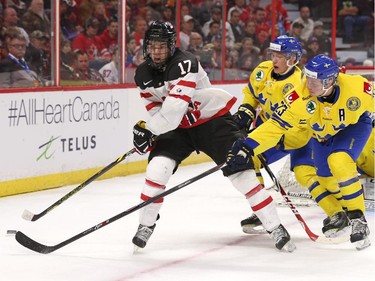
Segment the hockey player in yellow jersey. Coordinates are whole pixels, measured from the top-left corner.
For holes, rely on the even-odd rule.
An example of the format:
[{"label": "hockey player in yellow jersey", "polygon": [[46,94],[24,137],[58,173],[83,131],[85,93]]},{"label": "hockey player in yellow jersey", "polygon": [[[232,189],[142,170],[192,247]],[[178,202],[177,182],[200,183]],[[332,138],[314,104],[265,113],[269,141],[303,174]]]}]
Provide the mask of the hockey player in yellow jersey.
[{"label": "hockey player in yellow jersey", "polygon": [[[298,129],[308,127],[313,131],[312,146],[314,157],[314,164],[317,170],[318,182],[309,188],[310,193],[331,218],[324,222],[323,232],[329,237],[331,228],[334,232],[349,225],[351,229],[350,241],[356,244],[357,249],[362,249],[370,246],[369,230],[365,216],[365,208],[363,192],[358,176],[356,161],[367,142],[372,130],[372,121],[369,115],[374,111],[373,90],[371,84],[364,78],[358,75],[351,76],[341,73],[335,61],[326,55],[317,55],[307,63],[304,69],[305,76],[300,85],[293,89],[286,95],[285,99],[274,112],[271,118],[257,129],[250,133],[246,139],[236,141],[228,155],[227,162],[229,166],[239,166],[247,162],[252,155],[257,155],[276,145],[281,138]],[[341,194],[348,212],[344,212],[335,194]]]},{"label": "hockey player in yellow jersey", "polygon": [[[256,128],[266,121],[272,116],[273,112],[280,104],[286,95],[290,90],[301,82],[302,71],[296,66],[302,55],[302,47],[300,42],[293,37],[283,36],[279,36],[270,43],[269,50],[269,55],[270,59],[259,64],[252,73],[249,78],[249,82],[243,89],[244,98],[242,104],[234,115],[234,119],[240,128],[249,131],[254,120]],[[263,155],[268,164],[272,163],[289,154],[291,155],[291,168],[295,173],[297,179],[302,186],[308,187],[316,181],[316,174],[311,154],[310,146],[306,145],[310,138],[310,129],[301,127],[288,135],[274,147],[264,152]],[[241,221],[241,225],[244,232],[249,234],[263,232],[260,221],[254,213],[252,216]],[[258,158],[254,156],[253,160],[256,165],[256,170],[259,180],[263,182],[260,172],[260,164]],[[260,109],[258,117],[256,118],[256,109]]]}]

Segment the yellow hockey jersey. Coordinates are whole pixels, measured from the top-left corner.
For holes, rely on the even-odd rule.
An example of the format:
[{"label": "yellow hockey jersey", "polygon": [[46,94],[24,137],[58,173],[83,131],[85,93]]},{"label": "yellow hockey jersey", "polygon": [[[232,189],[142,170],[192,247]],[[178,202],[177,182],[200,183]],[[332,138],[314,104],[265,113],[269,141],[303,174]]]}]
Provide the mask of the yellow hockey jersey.
[{"label": "yellow hockey jersey", "polygon": [[273,64],[272,61],[264,61],[256,67],[250,76],[248,85],[244,87],[243,91],[244,97],[243,103],[250,104],[255,110],[260,106],[262,110],[259,114],[260,118],[264,121],[268,120],[271,117],[274,110],[279,107],[280,103],[284,98],[287,93],[301,82],[301,70],[296,66],[293,73],[292,71],[289,76],[287,75],[281,80],[277,80],[272,77]]},{"label": "yellow hockey jersey", "polygon": [[[352,124],[357,123],[360,116],[367,112],[369,113],[374,111],[373,91],[372,85],[364,78],[358,75],[353,76],[340,73],[338,79],[338,84],[336,88],[335,100],[331,103],[325,102],[322,98],[310,96],[306,84],[306,79],[303,78],[302,83],[287,94],[279,106],[274,112],[271,119],[261,125],[262,129],[253,131],[249,136],[247,143],[253,147],[255,154],[259,154],[275,145],[280,138],[285,135],[287,131],[293,131],[297,128],[303,129],[307,127],[311,130],[318,141],[323,142],[336,134],[341,130]],[[294,135],[298,138],[304,139],[303,135]]]}]

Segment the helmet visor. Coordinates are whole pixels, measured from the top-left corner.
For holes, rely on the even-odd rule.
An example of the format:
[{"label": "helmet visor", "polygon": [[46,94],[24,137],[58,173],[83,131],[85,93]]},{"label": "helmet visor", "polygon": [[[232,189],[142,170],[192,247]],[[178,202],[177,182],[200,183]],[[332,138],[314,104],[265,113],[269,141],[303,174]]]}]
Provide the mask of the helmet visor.
[{"label": "helmet visor", "polygon": [[150,40],[147,46],[147,52],[152,61],[157,65],[164,65],[169,57],[170,51],[167,41],[154,40]]}]

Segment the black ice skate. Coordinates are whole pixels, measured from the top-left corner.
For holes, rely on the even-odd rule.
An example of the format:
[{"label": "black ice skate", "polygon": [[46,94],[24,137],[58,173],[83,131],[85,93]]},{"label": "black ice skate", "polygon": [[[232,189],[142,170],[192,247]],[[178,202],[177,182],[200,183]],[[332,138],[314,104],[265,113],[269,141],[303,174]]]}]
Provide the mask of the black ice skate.
[{"label": "black ice skate", "polygon": [[331,219],[328,215],[323,221],[323,226],[325,226],[330,223]]},{"label": "black ice skate", "polygon": [[366,220],[361,210],[356,210],[354,211],[349,211],[348,214],[352,228],[352,232],[350,236],[350,242],[352,243],[356,243],[356,248],[357,250],[361,250],[366,248],[370,246],[371,244],[369,237],[370,231]]},{"label": "black ice skate", "polygon": [[254,212],[251,216],[241,221],[241,224],[243,232],[249,234],[261,234],[266,233],[266,231],[263,226],[260,220]]},{"label": "black ice skate", "polygon": [[293,252],[296,248],[295,244],[292,242],[289,234],[282,224],[280,224],[277,228],[270,232],[267,233],[269,233],[271,238],[275,240],[275,247],[280,250],[285,250],[288,252]]},{"label": "black ice skate", "polygon": [[156,224],[155,224],[152,226],[147,226],[140,224],[136,233],[132,240],[132,241],[135,246],[134,252],[136,252],[138,248],[144,248],[146,245],[155,228]]},{"label": "black ice skate", "polygon": [[323,225],[322,231],[325,236],[329,238],[332,238],[337,237],[343,235],[347,232],[350,227],[349,220],[345,212],[343,211],[335,214],[331,217],[327,217],[323,222],[324,227]]}]

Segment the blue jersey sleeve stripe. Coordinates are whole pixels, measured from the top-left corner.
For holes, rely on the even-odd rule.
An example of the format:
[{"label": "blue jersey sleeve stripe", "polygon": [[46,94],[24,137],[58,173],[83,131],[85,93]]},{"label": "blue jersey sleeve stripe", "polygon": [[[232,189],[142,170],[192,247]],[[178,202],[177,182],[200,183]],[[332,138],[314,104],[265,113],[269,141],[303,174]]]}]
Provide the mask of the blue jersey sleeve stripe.
[{"label": "blue jersey sleeve stripe", "polygon": [[251,93],[254,97],[256,97],[255,94],[254,90],[250,82],[248,83],[248,87]]},{"label": "blue jersey sleeve stripe", "polygon": [[247,146],[253,149],[253,150],[260,145],[259,144],[257,141],[256,141],[250,138],[246,138],[244,142],[246,145]]}]

